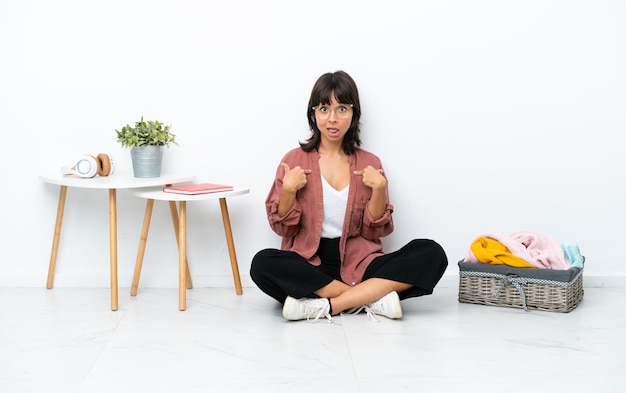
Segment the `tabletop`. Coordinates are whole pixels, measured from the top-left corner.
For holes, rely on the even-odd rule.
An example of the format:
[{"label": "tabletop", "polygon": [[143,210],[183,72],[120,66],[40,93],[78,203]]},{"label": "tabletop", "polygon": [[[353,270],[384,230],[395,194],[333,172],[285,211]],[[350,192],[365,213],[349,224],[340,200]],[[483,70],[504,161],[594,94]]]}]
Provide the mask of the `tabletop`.
[{"label": "tabletop", "polygon": [[92,178],[83,178],[71,175],[64,175],[59,172],[40,173],[39,178],[43,182],[64,186],[81,188],[104,189],[123,189],[156,186],[161,186],[167,184],[174,184],[194,181],[195,177],[188,174],[172,173],[162,173],[160,177],[148,178],[137,178],[130,172],[115,172],[111,175],[107,176],[96,176]]},{"label": "tabletop", "polygon": [[234,189],[230,191],[226,191],[209,193],[192,195],[180,194],[165,192],[162,191],[162,187],[148,187],[144,188],[135,188],[129,191],[136,196],[148,199],[172,201],[191,201],[232,197],[248,193],[250,192],[249,188],[241,187],[234,187]]}]

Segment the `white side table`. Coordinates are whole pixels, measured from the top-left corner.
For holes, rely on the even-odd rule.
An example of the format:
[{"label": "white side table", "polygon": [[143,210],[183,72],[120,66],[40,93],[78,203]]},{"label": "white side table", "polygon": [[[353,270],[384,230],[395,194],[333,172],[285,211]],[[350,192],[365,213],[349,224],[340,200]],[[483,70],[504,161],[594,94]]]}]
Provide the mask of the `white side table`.
[{"label": "white side table", "polygon": [[53,284],[64,210],[67,191],[68,187],[99,189],[107,189],[109,193],[110,259],[111,303],[111,309],[115,312],[118,308],[118,284],[117,261],[117,212],[116,189],[124,189],[181,183],[195,180],[195,176],[191,176],[187,174],[164,174],[156,178],[135,178],[132,173],[121,173],[115,172],[109,176],[97,176],[93,178],[84,178],[68,175],[62,175],[60,171],[40,174],[39,179],[44,182],[59,185],[60,191],[48,275],[46,288],[51,289]]},{"label": "white side table", "polygon": [[[144,219],[131,290],[131,295],[136,296],[140,276],[153,207],[155,200],[169,201],[174,226],[177,236],[179,255],[179,310],[184,311],[186,307],[186,289],[192,288],[186,254],[186,203],[196,201],[215,199],[219,200],[225,234],[227,242],[236,294],[240,295],[243,293],[232,233],[226,198],[233,197],[249,193],[249,188],[237,187],[231,191],[192,195],[187,195],[163,192],[162,187],[152,188],[129,190],[136,196],[147,199]],[[175,202],[178,202],[178,214],[176,213]]]}]

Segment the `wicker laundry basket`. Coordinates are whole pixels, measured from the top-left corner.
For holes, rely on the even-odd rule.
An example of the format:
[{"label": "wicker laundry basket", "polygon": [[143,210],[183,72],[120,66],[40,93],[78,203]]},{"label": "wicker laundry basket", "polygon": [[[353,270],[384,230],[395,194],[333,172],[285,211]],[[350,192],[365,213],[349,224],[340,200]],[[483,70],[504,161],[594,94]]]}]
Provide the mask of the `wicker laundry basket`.
[{"label": "wicker laundry basket", "polygon": [[532,309],[536,310],[558,312],[569,312],[577,307],[582,300],[584,294],[583,283],[583,269],[577,268],[566,270],[560,270],[529,268],[517,268],[504,265],[495,265],[460,261],[458,264],[460,280],[458,302],[486,305],[521,308],[527,311]]}]

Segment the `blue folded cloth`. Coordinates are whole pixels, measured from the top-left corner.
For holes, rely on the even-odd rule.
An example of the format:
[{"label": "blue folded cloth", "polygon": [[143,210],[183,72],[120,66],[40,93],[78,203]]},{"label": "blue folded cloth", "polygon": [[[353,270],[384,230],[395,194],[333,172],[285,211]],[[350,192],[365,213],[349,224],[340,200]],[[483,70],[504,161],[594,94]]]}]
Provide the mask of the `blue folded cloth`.
[{"label": "blue folded cloth", "polygon": [[565,242],[561,244],[561,248],[562,248],[566,258],[570,263],[572,267],[581,268],[582,270],[584,262],[584,258],[581,254],[577,243],[573,242]]}]

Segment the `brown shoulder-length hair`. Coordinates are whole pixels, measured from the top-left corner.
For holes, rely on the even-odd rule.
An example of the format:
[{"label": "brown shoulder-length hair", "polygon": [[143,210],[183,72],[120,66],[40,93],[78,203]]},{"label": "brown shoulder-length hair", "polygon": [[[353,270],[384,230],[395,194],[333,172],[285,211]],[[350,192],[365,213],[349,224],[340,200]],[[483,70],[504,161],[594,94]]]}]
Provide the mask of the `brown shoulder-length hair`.
[{"label": "brown shoulder-length hair", "polygon": [[304,142],[300,142],[300,146],[304,151],[309,152],[318,149],[321,139],[321,134],[315,120],[315,113],[313,107],[320,105],[327,105],[331,103],[331,99],[334,94],[337,101],[342,104],[353,104],[353,113],[350,126],[343,140],[342,144],[343,152],[351,156],[361,144],[360,135],[360,121],[361,111],[358,90],[355,82],[350,75],[343,71],[335,71],[337,72],[323,74],[316,82],[313,87],[307,109],[307,117],[310,129],[312,133],[311,137]]}]

